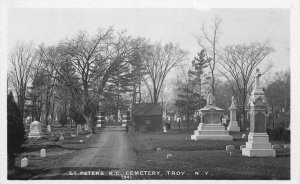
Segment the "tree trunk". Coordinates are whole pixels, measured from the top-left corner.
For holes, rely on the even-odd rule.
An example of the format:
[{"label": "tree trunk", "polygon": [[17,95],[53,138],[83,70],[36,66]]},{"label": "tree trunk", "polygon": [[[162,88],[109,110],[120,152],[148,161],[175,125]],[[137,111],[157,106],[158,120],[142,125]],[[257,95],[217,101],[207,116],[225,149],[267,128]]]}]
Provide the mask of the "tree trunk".
[{"label": "tree trunk", "polygon": [[89,129],[91,133],[91,134],[95,134],[94,122],[93,121],[92,114],[88,115],[90,116],[85,116],[84,114],[84,117],[89,127]]},{"label": "tree trunk", "polygon": [[13,155],[9,155],[8,158],[8,170],[13,170],[15,167],[15,156]]}]

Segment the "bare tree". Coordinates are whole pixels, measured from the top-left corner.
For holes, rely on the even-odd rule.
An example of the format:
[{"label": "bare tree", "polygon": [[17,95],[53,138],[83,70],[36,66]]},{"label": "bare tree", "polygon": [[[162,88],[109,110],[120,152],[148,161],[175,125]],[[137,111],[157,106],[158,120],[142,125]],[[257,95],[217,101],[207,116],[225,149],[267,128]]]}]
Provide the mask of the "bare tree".
[{"label": "bare tree", "polygon": [[220,28],[221,20],[218,16],[213,19],[213,25],[211,28],[212,33],[210,35],[206,29],[204,23],[202,26],[202,35],[200,36],[194,35],[194,36],[197,40],[198,44],[202,47],[201,48],[205,50],[205,51],[212,60],[209,63],[209,67],[211,75],[211,82],[210,84],[213,95],[215,95],[215,72],[218,59],[217,56],[217,45],[219,40]]},{"label": "bare tree", "polygon": [[[246,117],[246,106],[247,94],[251,93],[253,81],[252,76],[254,70],[265,58],[267,56],[275,50],[270,46],[268,42],[262,44],[258,43],[254,43],[250,45],[240,45],[228,46],[225,48],[220,56],[221,61],[220,64],[221,67],[218,70],[228,81],[231,85],[232,91],[237,98],[238,106],[244,118]],[[266,69],[266,71],[270,69],[271,65]],[[244,122],[242,122],[242,123],[244,127]]]},{"label": "bare tree", "polygon": [[26,100],[26,95],[28,84],[35,59],[35,52],[32,43],[28,43],[18,42],[16,46],[11,53],[9,57],[9,60],[11,65],[9,74],[8,79],[10,84],[14,90],[17,96],[17,103],[20,110],[21,116],[23,121],[24,112],[24,108]]},{"label": "bare tree", "polygon": [[91,132],[94,133],[93,116],[96,112],[98,108],[100,98],[107,83],[110,78],[120,71],[117,69],[127,64],[129,58],[134,52],[139,45],[139,42],[122,32],[115,34],[112,28],[107,29],[100,29],[96,35],[91,37],[85,32],[80,32],[74,39],[62,41],[56,48],[48,50],[49,49],[41,48],[43,54],[43,58],[52,64],[55,69],[56,76],[51,76],[56,78],[61,84],[68,88],[78,112],[82,114],[89,125]]},{"label": "bare tree", "polygon": [[151,97],[151,101],[154,103],[157,103],[160,95],[162,91],[162,87],[167,75],[170,71],[172,69],[180,64],[185,58],[187,54],[187,52],[179,48],[179,46],[171,43],[169,43],[163,46],[161,44],[157,44],[152,47],[149,52],[145,59],[146,59],[145,63],[145,67],[148,74],[148,78],[144,78],[144,81],[149,92]]}]

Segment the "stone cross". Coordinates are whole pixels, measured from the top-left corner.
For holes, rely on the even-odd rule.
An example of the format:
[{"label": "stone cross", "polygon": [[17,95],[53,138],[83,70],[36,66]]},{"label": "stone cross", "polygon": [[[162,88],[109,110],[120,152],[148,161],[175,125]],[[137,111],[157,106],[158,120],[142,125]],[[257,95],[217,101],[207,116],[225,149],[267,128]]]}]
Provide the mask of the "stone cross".
[{"label": "stone cross", "polygon": [[260,87],[260,80],[261,74],[259,70],[260,69],[256,69],[255,83],[255,87],[258,88],[256,87]]},{"label": "stone cross", "polygon": [[215,105],[215,96],[211,93],[210,92],[207,98],[207,105]]}]

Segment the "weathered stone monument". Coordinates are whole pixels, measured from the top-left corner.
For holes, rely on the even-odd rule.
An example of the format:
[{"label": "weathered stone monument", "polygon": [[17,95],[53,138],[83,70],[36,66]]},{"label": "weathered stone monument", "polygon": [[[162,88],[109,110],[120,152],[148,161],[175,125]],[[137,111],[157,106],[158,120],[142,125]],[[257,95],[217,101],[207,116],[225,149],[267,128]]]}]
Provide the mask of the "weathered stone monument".
[{"label": "weathered stone monument", "polygon": [[84,130],[87,131],[89,130],[89,125],[87,124],[84,125]]},{"label": "weathered stone monument", "polygon": [[21,168],[26,167],[29,165],[29,160],[25,157],[21,159]]},{"label": "weathered stone monument", "polygon": [[81,124],[78,124],[76,128],[76,133],[79,134],[82,130]]},{"label": "weathered stone monument", "polygon": [[260,80],[261,74],[260,75],[258,68],[256,71],[255,81],[255,85],[254,89],[251,94],[251,96],[249,100],[250,112],[250,131],[248,137],[248,142],[246,142],[246,147],[242,149],[242,155],[250,157],[275,157],[277,152],[273,149],[272,149],[268,134],[266,132],[266,115],[268,111],[268,107],[264,93],[263,89],[260,84]]},{"label": "weathered stone monument", "polygon": [[41,149],[40,152],[40,157],[42,157],[42,158],[46,157],[46,150],[45,149]]},{"label": "weathered stone monument", "polygon": [[232,98],[232,102],[230,108],[229,107],[230,113],[230,120],[229,124],[227,128],[228,131],[234,132],[238,132],[240,131],[240,127],[239,127],[237,122],[236,119],[236,114],[237,108],[236,101],[233,95]]},{"label": "weathered stone monument", "polygon": [[30,138],[40,138],[42,135],[41,123],[38,121],[37,120],[33,121],[30,125],[30,132],[28,136]]},{"label": "weathered stone monument", "polygon": [[194,135],[191,135],[191,140],[233,140],[233,136],[229,135],[229,131],[225,130],[225,127],[222,125],[221,120],[221,116],[223,113],[223,109],[220,108],[215,105],[215,97],[210,93],[207,98],[207,105],[203,108],[198,111],[200,115],[200,123],[197,130],[194,131]]},{"label": "weathered stone monument", "polygon": [[51,125],[48,124],[47,127],[47,132],[51,132]]}]

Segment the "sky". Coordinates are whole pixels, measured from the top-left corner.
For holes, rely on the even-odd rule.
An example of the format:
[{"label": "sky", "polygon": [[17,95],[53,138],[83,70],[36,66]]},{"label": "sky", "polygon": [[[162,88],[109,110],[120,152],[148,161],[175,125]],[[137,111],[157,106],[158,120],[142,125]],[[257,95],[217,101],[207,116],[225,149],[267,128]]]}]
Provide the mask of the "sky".
[{"label": "sky", "polygon": [[273,71],[288,70],[290,63],[290,14],[289,9],[211,9],[204,10],[198,9],[186,9],[182,8],[178,9],[165,9],[161,8],[151,9],[84,9],[33,8],[11,8],[8,12],[8,40],[7,47],[11,51],[18,40],[27,42],[32,41],[36,45],[43,43],[50,45],[57,44],[59,40],[72,37],[82,29],[93,35],[99,27],[105,28],[112,26],[117,30],[127,30],[128,34],[147,38],[152,42],[160,42],[165,43],[169,42],[178,43],[180,47],[190,53],[189,58],[193,58],[200,50],[200,48],[192,34],[201,35],[201,28],[204,24],[209,33],[214,17],[219,16],[222,20],[220,27],[221,32],[219,43],[220,47],[237,44],[249,44],[255,42],[262,42],[269,40],[275,51],[265,59],[264,63],[273,62]]}]

